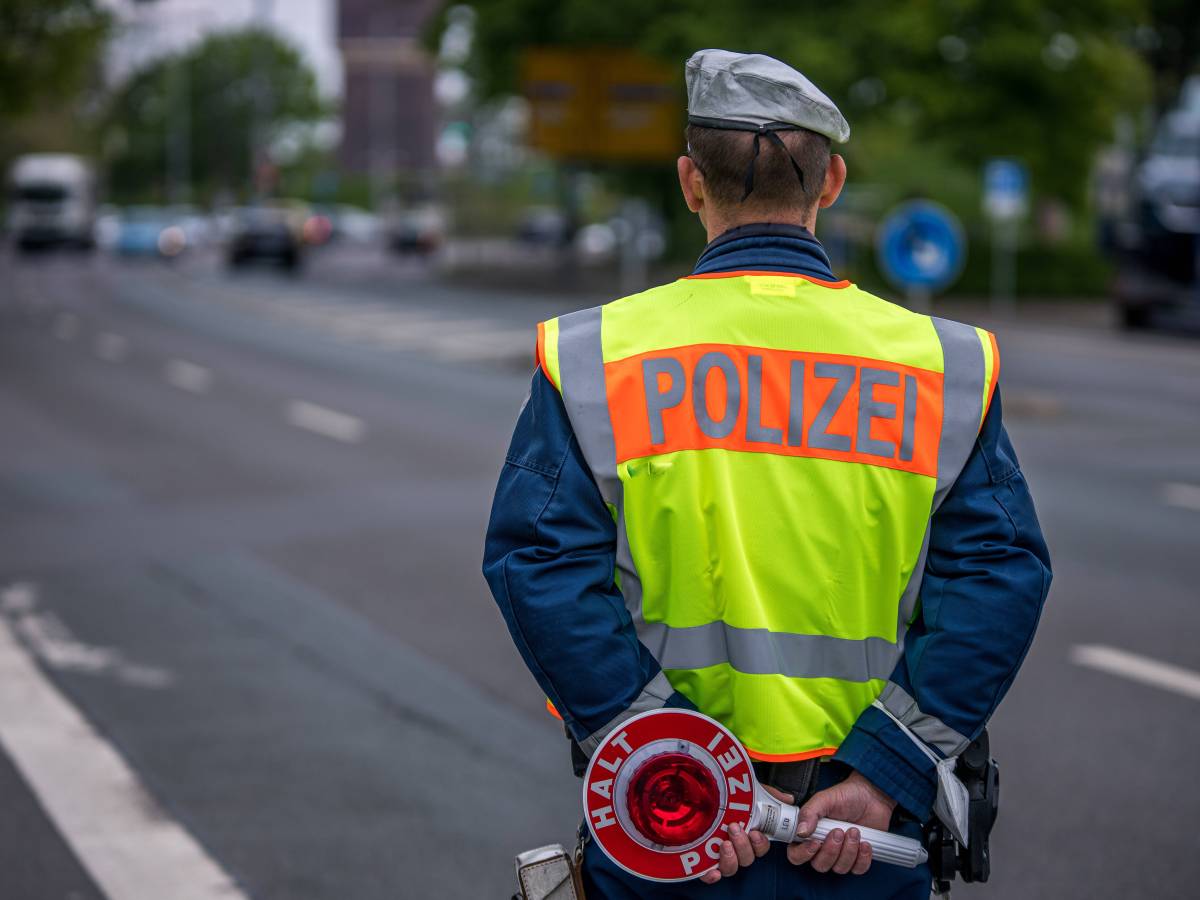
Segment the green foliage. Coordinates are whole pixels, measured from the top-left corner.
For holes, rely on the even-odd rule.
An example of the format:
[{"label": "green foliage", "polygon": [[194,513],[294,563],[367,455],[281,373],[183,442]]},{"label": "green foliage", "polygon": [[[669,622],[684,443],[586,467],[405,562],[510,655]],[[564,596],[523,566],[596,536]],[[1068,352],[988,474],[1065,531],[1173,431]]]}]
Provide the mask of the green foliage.
[{"label": "green foliage", "polygon": [[485,95],[516,91],[521,48],[536,45],[631,46],[680,65],[697,48],[716,46],[769,53],[799,67],[839,103],[856,133],[846,149],[853,173],[871,176],[871,158],[860,148],[889,143],[929,149],[977,172],[981,161],[997,154],[1021,158],[1029,165],[1036,191],[1081,206],[1095,149],[1110,139],[1114,115],[1145,103],[1151,86],[1147,70],[1133,46],[1138,26],[1146,22],[1145,0],[1093,0],[1086,4],[1052,4],[1042,0],[911,0],[899,3],[853,0],[832,4],[815,0],[762,0],[754,4],[713,3],[702,0],[474,0],[477,22],[474,73]]},{"label": "green foliage", "polygon": [[328,112],[318,97],[315,77],[296,50],[267,31],[251,29],[212,35],[182,55],[159,59],[133,75],[111,99],[103,124],[105,154],[109,167],[109,187],[114,198],[127,200],[159,195],[171,153],[187,158],[192,183],[200,197],[209,197],[218,190],[242,194],[250,187],[254,166],[253,147],[267,145],[282,127],[322,119]]},{"label": "green foliage", "polygon": [[98,52],[111,24],[110,16],[97,0],[0,0],[0,121],[5,123],[34,110],[39,103],[46,103],[72,95],[95,70]]},{"label": "green foliage", "polygon": [[1138,30],[1136,41],[1145,54],[1154,72],[1155,104],[1159,110],[1168,108],[1175,100],[1185,78],[1200,71],[1200,4],[1193,0],[1148,0],[1151,12],[1151,24]]}]

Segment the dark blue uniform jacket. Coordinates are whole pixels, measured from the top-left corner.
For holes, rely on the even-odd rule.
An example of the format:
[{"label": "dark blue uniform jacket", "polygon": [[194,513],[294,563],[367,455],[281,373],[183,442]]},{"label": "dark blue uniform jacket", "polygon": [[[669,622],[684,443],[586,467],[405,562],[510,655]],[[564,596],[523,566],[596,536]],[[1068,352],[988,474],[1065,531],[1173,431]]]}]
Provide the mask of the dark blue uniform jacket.
[{"label": "dark blue uniform jacket", "polygon": [[[614,578],[616,529],[577,443],[559,393],[540,371],[535,372],[528,401],[521,411],[499,481],[486,539],[483,571],[518,648],[530,670],[577,740],[586,738],[627,708],[659,670],[659,665],[639,641]],[[1002,422],[998,388],[973,452],[954,487],[933,518],[918,617],[906,637],[903,657],[892,677],[928,713],[966,737],[976,737],[1008,689],[1030,645],[1051,579],[1050,561],[1027,485]],[[874,708],[865,710],[835,757],[857,769],[920,820],[929,818],[936,787],[933,764],[889,718]],[[793,272],[836,281],[823,248],[805,228],[765,225],[736,228],[710,243],[696,265],[695,273],[748,270]],[[667,705],[692,706],[678,692]]]}]

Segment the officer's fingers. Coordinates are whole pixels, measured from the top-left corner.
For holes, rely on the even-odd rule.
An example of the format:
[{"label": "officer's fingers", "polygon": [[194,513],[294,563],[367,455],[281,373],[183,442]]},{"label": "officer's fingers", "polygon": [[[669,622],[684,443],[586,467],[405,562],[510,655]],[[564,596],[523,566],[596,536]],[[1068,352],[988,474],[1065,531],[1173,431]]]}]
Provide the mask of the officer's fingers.
[{"label": "officer's fingers", "polygon": [[756,855],[749,838],[740,824],[734,823],[729,830],[730,838],[739,866],[745,867],[753,863]]},{"label": "officer's fingers", "polygon": [[857,857],[860,850],[860,834],[858,829],[852,828],[847,830],[842,850],[833,866],[832,871],[838,874],[848,874],[857,862]]},{"label": "officer's fingers", "polygon": [[761,858],[769,851],[770,843],[769,839],[759,831],[755,830],[749,833],[750,842],[754,852],[755,856]]},{"label": "officer's fingers", "polygon": [[871,866],[873,852],[870,844],[863,842],[860,846],[857,860],[852,870],[852,874],[859,875],[865,874]]},{"label": "officer's fingers", "polygon": [[790,862],[795,865],[803,865],[809,863],[821,848],[821,842],[811,839],[806,841],[790,844],[787,849],[787,856]]},{"label": "officer's fingers", "polygon": [[800,808],[797,829],[797,836],[802,837],[808,837],[815,829],[819,819],[830,814],[829,808],[832,798],[830,793],[831,789],[826,789],[815,794]]},{"label": "officer's fingers", "polygon": [[699,880],[706,884],[713,884],[721,880],[721,874],[718,869],[713,868],[700,876]]},{"label": "officer's fingers", "polygon": [[821,848],[811,862],[813,869],[819,872],[828,872],[837,860],[843,847],[845,838],[844,833],[841,829],[833,829],[822,843]]},{"label": "officer's fingers", "polygon": [[722,876],[731,876],[736,873],[738,866],[738,859],[731,841],[723,841],[718,862],[718,868]]}]

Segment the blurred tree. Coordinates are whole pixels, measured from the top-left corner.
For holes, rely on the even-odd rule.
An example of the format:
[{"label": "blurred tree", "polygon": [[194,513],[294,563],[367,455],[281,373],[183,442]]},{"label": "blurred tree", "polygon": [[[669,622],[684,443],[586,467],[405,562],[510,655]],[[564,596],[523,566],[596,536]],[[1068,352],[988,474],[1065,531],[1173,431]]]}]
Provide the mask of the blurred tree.
[{"label": "blurred tree", "polygon": [[1139,40],[1154,71],[1155,81],[1155,105],[1158,110],[1165,110],[1174,102],[1185,79],[1190,75],[1200,72],[1200,4],[1194,0],[1150,0],[1151,23],[1139,31]]},{"label": "blurred tree", "polygon": [[183,54],[158,59],[132,76],[112,97],[102,125],[111,194],[118,200],[161,198],[171,154],[187,160],[185,169],[195,196],[208,198],[218,191],[242,196],[251,188],[256,165],[255,150],[267,147],[285,126],[321,120],[329,111],[319,98],[315,77],[295,49],[266,30],[250,29],[212,35]]},{"label": "blurred tree", "polygon": [[46,103],[74,94],[95,70],[98,54],[112,20],[97,0],[0,0],[0,122],[7,122],[33,111],[39,103]]},{"label": "blurred tree", "polygon": [[[1036,191],[1081,206],[1095,151],[1111,138],[1114,114],[1143,104],[1149,95],[1148,70],[1133,45],[1137,27],[1146,21],[1146,0],[1094,0],[1086,4],[1051,3],[1046,0],[914,0],[902,3],[848,0],[833,5],[821,0],[761,0],[755,4],[711,3],[704,0],[472,0],[477,16],[472,71],[483,96],[515,91],[521,48],[540,45],[633,46],[658,57],[680,63],[697,48],[715,46],[768,53],[797,65],[839,103],[857,134],[846,150],[859,175],[869,174],[870,159],[856,149],[874,144],[910,147],[976,170],[985,158],[1000,155],[1022,158],[1030,167]],[[929,182],[937,173],[923,172],[918,177]]]}]

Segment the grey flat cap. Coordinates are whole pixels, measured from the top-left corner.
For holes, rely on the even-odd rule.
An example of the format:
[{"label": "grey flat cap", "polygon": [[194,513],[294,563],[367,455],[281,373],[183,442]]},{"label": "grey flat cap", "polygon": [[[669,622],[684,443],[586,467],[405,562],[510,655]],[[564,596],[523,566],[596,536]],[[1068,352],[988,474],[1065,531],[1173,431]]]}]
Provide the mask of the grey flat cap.
[{"label": "grey flat cap", "polygon": [[706,49],[694,53],[686,63],[689,122],[696,125],[752,131],[800,127],[822,134],[839,143],[847,142],[850,135],[849,125],[834,103],[800,72],[772,57],[760,54],[746,54],[717,49]]}]

